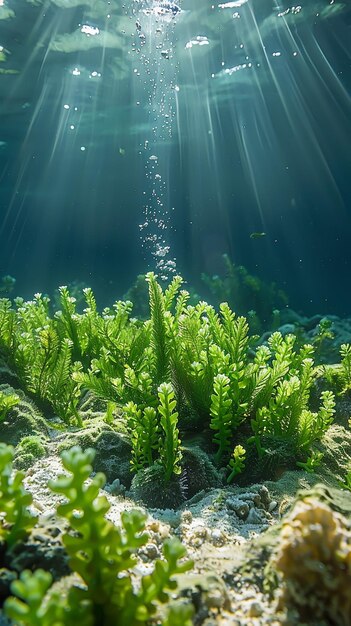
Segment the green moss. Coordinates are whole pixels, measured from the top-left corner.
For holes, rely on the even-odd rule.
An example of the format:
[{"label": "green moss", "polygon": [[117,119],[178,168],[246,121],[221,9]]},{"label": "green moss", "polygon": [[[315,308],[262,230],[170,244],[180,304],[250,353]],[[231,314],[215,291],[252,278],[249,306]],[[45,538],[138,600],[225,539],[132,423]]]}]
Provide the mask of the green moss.
[{"label": "green moss", "polygon": [[150,467],[139,470],[133,478],[130,490],[130,494],[132,498],[152,508],[169,509],[175,509],[184,504],[187,496],[187,491],[186,478],[182,480],[182,476],[172,475],[170,479],[166,481],[163,467],[156,463]]},{"label": "green moss", "polygon": [[171,475],[170,480],[166,480],[165,474],[161,465],[156,463],[150,467],[139,470],[133,478],[130,490],[130,496],[150,507],[164,509],[168,508],[176,509],[202,490],[221,486],[223,482],[222,475],[214,466],[206,453],[195,444],[182,449],[182,458],[181,475]]},{"label": "green moss", "polygon": [[26,397],[22,390],[14,389],[8,385],[1,385],[2,390],[6,389],[8,393],[16,393],[19,397],[19,403],[14,406],[8,413],[5,420],[0,421],[0,441],[17,446],[24,437],[35,435],[45,438],[48,437],[48,424],[34,403]]},{"label": "green moss", "polygon": [[105,423],[101,416],[97,416],[87,422],[86,427],[81,429],[74,429],[61,433],[57,438],[59,453],[69,449],[74,445],[78,445],[84,448],[89,447],[95,447],[98,440],[101,434],[113,432],[113,428]]},{"label": "green moss", "polygon": [[187,499],[191,498],[202,490],[219,487],[222,485],[223,479],[222,473],[214,466],[209,457],[199,446],[195,445],[184,446],[182,451],[183,455],[182,462],[182,487]]},{"label": "green moss", "polygon": [[14,464],[17,469],[27,469],[35,463],[39,459],[45,456],[47,449],[46,443],[42,436],[33,435],[22,438],[15,451],[15,460]]}]

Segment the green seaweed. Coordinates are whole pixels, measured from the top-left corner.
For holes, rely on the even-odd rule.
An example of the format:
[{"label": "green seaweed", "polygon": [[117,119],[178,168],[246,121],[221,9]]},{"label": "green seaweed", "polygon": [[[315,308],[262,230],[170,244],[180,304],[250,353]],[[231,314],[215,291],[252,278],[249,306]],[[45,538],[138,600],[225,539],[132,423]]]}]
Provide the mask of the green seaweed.
[{"label": "green seaweed", "polygon": [[278,311],[287,305],[288,301],[287,295],[273,282],[267,283],[256,276],[250,274],[244,266],[234,264],[228,255],[223,254],[223,270],[221,274],[210,276],[206,274],[201,275],[202,282],[207,288],[209,298],[216,307],[222,302],[228,302],[229,306],[239,314],[251,318],[253,332],[259,332],[274,327],[274,322]]},{"label": "green seaweed", "polygon": [[154,463],[155,452],[158,448],[159,444],[159,423],[156,411],[153,407],[138,408],[135,403],[129,402],[124,407],[124,414],[126,418],[132,446],[131,470],[138,471],[144,467],[150,466]]},{"label": "green seaweed", "polygon": [[211,397],[211,402],[210,413],[212,417],[210,424],[211,429],[216,430],[214,440],[218,446],[218,449],[216,455],[216,461],[219,462],[222,458],[223,454],[230,448],[232,433],[231,421],[232,411],[232,400],[230,396],[230,380],[226,375],[219,373],[214,379],[214,392]]},{"label": "green seaweed", "polygon": [[234,449],[231,459],[229,460],[228,467],[231,470],[227,478],[227,483],[230,484],[236,475],[240,473],[244,470],[245,466],[245,460],[246,450],[241,445],[237,445]]},{"label": "green seaweed", "polygon": [[[157,610],[158,603],[166,603],[177,585],[174,576],[187,571],[193,566],[190,560],[182,560],[186,553],[185,549],[177,539],[165,540],[163,547],[163,558],[156,561],[152,572],[141,577],[140,586],[136,589],[133,583],[130,570],[136,563],[135,555],[138,549],[146,543],[145,525],[146,515],[139,510],[126,511],[121,516],[121,528],[114,526],[105,516],[110,507],[106,497],[98,494],[105,481],[103,474],[98,473],[87,484],[87,478],[91,475],[94,450],[88,449],[84,452],[77,446],[62,454],[63,466],[68,473],[49,483],[52,490],[65,497],[65,501],[57,507],[57,512],[69,522],[69,529],[62,538],[68,555],[70,567],[81,578],[82,584],[72,584],[66,597],[60,597],[52,586],[52,575],[40,570],[33,573],[26,571],[10,586],[17,598],[9,598],[5,603],[5,613],[19,624],[31,626],[55,624],[57,626],[70,625],[77,621],[85,626],[112,626],[117,623],[123,626],[141,626],[148,623]],[[181,607],[173,608],[167,619],[169,624],[177,624],[181,615],[189,616],[190,612]]]},{"label": "green seaweed", "polygon": [[19,471],[13,473],[13,466],[14,448],[3,443],[0,443],[0,541],[5,543],[7,549],[11,549],[17,542],[24,539],[37,521],[37,517],[30,513],[28,508],[32,501],[32,495],[24,489],[23,483],[24,473]]},{"label": "green seaweed", "polygon": [[340,348],[341,361],[340,365],[339,378],[342,385],[341,393],[345,393],[351,390],[351,344],[342,344]]},{"label": "green seaweed", "polygon": [[4,421],[10,409],[17,405],[19,403],[20,399],[18,395],[13,393],[7,394],[0,390],[0,421]]},{"label": "green seaweed", "polygon": [[153,273],[148,273],[146,279],[149,285],[149,291],[150,313],[151,317],[150,321],[152,334],[151,335],[151,345],[153,350],[155,361],[155,371],[154,375],[156,384],[158,385],[167,378],[167,372],[169,364],[169,355],[168,346],[166,338],[166,327],[165,314],[166,310],[165,301],[165,297],[160,286],[157,282]]},{"label": "green seaweed", "polygon": [[[252,452],[253,445],[261,458],[266,450],[283,450],[305,463],[313,443],[321,438],[331,422],[334,402],[329,392],[321,396],[321,408],[314,413],[311,409],[311,394],[317,379],[324,371],[313,362],[317,345],[300,345],[296,335],[273,332],[263,345],[257,345],[257,337],[250,336],[247,318],[234,314],[228,302],[222,302],[218,310],[204,301],[191,306],[189,291],[181,290],[182,278],[176,277],[164,291],[152,272],[146,276],[149,292],[150,318],[143,321],[131,317],[133,303],[119,301],[99,313],[92,289],[84,288],[85,309],[78,313],[74,297],[66,287],[60,287],[61,310],[50,316],[49,299],[37,293],[29,303],[17,298],[13,309],[9,300],[0,299],[0,346],[4,359],[14,371],[23,387],[47,413],[51,411],[69,425],[84,426],[78,406],[84,392],[88,390],[114,407],[107,415],[110,425],[128,432],[132,445],[132,468],[136,471],[152,466],[156,460],[161,463],[167,478],[182,471],[179,430],[184,441],[198,431],[203,435],[206,446],[213,449],[217,464],[226,466],[236,441]],[[345,394],[350,384],[351,353],[346,343],[342,348],[342,360],[338,367],[339,385]],[[321,330],[323,337],[329,333],[329,324],[323,324]]]},{"label": "green seaweed", "polygon": [[173,474],[181,474],[181,468],[180,464],[182,456],[180,445],[178,425],[178,412],[175,410],[176,406],[175,394],[170,383],[162,383],[158,389],[159,404],[158,411],[160,415],[160,425],[164,433],[163,438],[161,435],[160,455],[160,459],[164,469],[165,482],[168,482]]}]

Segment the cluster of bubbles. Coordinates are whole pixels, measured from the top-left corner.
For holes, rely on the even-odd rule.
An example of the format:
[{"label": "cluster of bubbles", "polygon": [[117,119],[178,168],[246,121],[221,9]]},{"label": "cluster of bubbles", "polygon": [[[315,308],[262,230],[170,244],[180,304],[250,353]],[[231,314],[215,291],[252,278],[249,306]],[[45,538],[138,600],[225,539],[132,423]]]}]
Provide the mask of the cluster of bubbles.
[{"label": "cluster of bubbles", "polygon": [[146,189],[142,192],[144,196],[143,211],[143,222],[139,225],[141,242],[147,256],[152,259],[153,268],[162,280],[168,281],[176,271],[176,259],[171,256],[171,248],[169,242],[171,210],[169,196],[169,151],[167,147],[171,141],[175,114],[175,92],[179,89],[176,84],[177,64],[173,57],[175,20],[180,10],[179,6],[172,2],[134,0],[132,7],[132,18],[135,23],[135,31],[133,40],[135,91],[141,96],[136,99],[136,105],[142,104],[147,111],[148,122],[140,149],[140,154],[144,161]]}]

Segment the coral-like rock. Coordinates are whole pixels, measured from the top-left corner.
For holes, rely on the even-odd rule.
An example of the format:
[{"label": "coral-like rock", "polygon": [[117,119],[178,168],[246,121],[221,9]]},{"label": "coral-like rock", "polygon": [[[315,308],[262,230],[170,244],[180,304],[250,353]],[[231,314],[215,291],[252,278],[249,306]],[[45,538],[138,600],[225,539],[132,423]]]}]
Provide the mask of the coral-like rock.
[{"label": "coral-like rock", "polygon": [[279,600],[279,608],[287,607],[297,609],[303,619],[308,621],[323,620],[338,626],[351,626],[351,535],[349,523],[342,515],[334,511],[326,504],[313,497],[309,497],[297,502],[292,511],[283,523],[280,548],[274,565],[282,573],[284,585]]}]

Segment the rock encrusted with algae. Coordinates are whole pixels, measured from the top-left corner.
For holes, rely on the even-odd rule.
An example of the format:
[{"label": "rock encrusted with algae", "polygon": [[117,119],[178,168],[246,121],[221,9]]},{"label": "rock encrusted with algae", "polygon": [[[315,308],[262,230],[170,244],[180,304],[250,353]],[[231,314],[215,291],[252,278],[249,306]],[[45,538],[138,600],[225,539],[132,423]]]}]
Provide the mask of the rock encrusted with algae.
[{"label": "rock encrusted with algae", "polygon": [[279,609],[285,607],[298,611],[301,618],[307,621],[321,624],[324,620],[329,624],[340,626],[351,626],[351,533],[350,524],[344,516],[332,510],[328,504],[311,496],[298,501],[283,523],[280,547],[275,560],[275,565],[282,575],[283,585],[278,604]]}]

